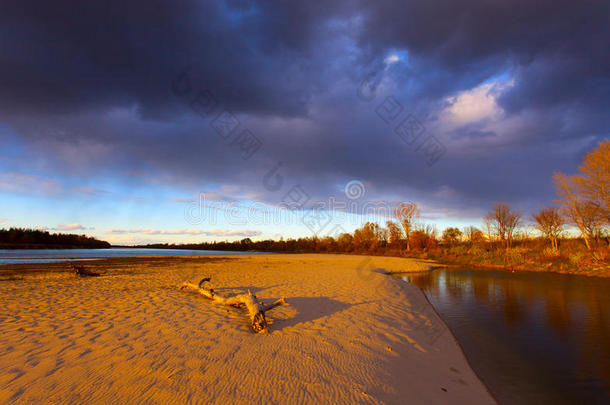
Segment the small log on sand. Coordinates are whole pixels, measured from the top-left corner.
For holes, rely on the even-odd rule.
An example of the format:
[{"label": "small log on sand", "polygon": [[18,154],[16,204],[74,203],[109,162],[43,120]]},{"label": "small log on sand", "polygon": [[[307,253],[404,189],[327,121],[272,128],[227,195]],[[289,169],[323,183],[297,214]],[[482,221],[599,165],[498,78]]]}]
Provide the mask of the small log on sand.
[{"label": "small log on sand", "polygon": [[198,284],[188,282],[184,282],[179,289],[186,289],[194,291],[210,299],[214,302],[239,308],[246,308],[248,312],[252,329],[256,333],[268,333],[268,326],[265,316],[265,312],[270,310],[280,305],[286,304],[285,298],[282,298],[269,305],[265,305],[261,302],[257,301],[257,297],[249,291],[247,294],[241,294],[230,297],[224,297],[215,292],[212,288],[207,289],[202,286],[206,283],[210,281],[210,277],[202,279]]},{"label": "small log on sand", "polygon": [[87,269],[83,266],[70,263],[71,268],[73,269],[76,275],[83,277],[96,277],[102,275],[99,273],[97,273]]}]

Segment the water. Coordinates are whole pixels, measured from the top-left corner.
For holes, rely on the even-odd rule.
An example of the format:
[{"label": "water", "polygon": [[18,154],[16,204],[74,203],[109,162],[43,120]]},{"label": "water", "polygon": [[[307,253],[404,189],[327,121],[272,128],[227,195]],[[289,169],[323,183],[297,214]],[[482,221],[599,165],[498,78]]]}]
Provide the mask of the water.
[{"label": "water", "polygon": [[260,252],[228,251],[168,249],[120,248],[111,248],[109,249],[34,249],[12,250],[0,249],[0,264],[33,263],[41,263],[56,262],[70,260],[93,260],[101,258],[116,257],[162,256],[196,256],[217,255],[240,254],[260,254]]},{"label": "water", "polygon": [[513,272],[498,270],[476,270],[440,269],[429,273],[401,275],[403,279],[420,287],[438,312],[451,329],[463,348],[472,366],[500,403],[511,404],[610,403],[610,279],[547,273]]}]

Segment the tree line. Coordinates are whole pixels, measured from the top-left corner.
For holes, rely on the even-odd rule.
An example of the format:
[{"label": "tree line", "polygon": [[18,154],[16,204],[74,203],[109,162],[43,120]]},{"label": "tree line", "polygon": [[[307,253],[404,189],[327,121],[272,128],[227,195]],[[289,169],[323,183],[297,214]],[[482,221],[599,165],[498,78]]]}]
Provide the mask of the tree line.
[{"label": "tree line", "polygon": [[471,225],[461,229],[449,227],[439,233],[434,226],[419,223],[420,210],[416,202],[403,202],[394,211],[394,218],[383,224],[368,222],[352,233],[345,233],[335,236],[255,241],[248,238],[233,242],[207,242],[180,245],[154,244],[146,247],[246,251],[281,252],[319,252],[385,254],[408,254],[412,252],[428,252],[460,244],[484,247],[486,251],[501,249],[508,251],[515,246],[515,242],[538,239],[530,236],[525,225],[531,223],[543,239],[548,241],[551,254],[559,254],[560,240],[567,237],[566,229],[568,225],[574,226],[588,251],[600,245],[607,246],[610,226],[610,140],[605,140],[586,156],[576,175],[569,176],[559,172],[554,175],[554,183],[557,190],[557,205],[544,207],[533,213],[529,222],[521,212],[513,209],[507,203],[499,202],[482,218],[483,230]]},{"label": "tree line", "polygon": [[55,233],[51,234],[47,231],[45,231],[13,227],[9,229],[0,229],[0,247],[7,248],[102,248],[111,248],[110,243],[103,241],[84,235],[67,234]]}]

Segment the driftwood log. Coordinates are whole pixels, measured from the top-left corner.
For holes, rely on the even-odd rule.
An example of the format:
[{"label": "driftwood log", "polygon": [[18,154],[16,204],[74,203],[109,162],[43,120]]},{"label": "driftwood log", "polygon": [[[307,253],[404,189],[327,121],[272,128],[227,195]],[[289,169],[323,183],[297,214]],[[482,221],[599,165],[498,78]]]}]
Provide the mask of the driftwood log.
[{"label": "driftwood log", "polygon": [[238,308],[243,308],[247,309],[251,324],[252,330],[256,333],[268,333],[268,325],[265,316],[265,312],[270,310],[280,305],[286,304],[284,297],[271,304],[266,305],[256,299],[258,298],[248,290],[248,294],[241,294],[228,297],[224,297],[215,292],[212,288],[204,288],[205,282],[210,282],[210,278],[204,278],[197,284],[189,282],[184,282],[179,288],[194,291],[212,300],[213,302]]},{"label": "driftwood log", "polygon": [[73,269],[76,275],[83,277],[96,277],[101,275],[100,273],[94,272],[85,268],[85,267],[80,265],[76,265],[72,263],[70,263],[71,268]]}]

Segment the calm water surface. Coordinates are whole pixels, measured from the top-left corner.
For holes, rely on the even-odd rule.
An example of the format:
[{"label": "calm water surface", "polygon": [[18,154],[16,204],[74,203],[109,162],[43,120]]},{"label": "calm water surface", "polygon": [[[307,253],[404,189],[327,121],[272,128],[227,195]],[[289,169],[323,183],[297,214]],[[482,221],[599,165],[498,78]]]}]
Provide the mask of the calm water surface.
[{"label": "calm water surface", "polygon": [[119,257],[158,256],[194,256],[217,255],[240,254],[261,254],[257,252],[229,251],[166,249],[119,248],[112,248],[108,249],[34,249],[12,250],[0,249],[0,264],[32,263],[55,262],[69,260],[90,260],[98,258]]},{"label": "calm water surface", "polygon": [[501,404],[556,404],[561,403],[610,404],[610,279],[547,273],[513,272],[498,270],[474,270],[440,269],[429,273],[400,275],[403,279],[420,287],[441,316],[452,330],[463,348],[473,368],[487,385]]}]

